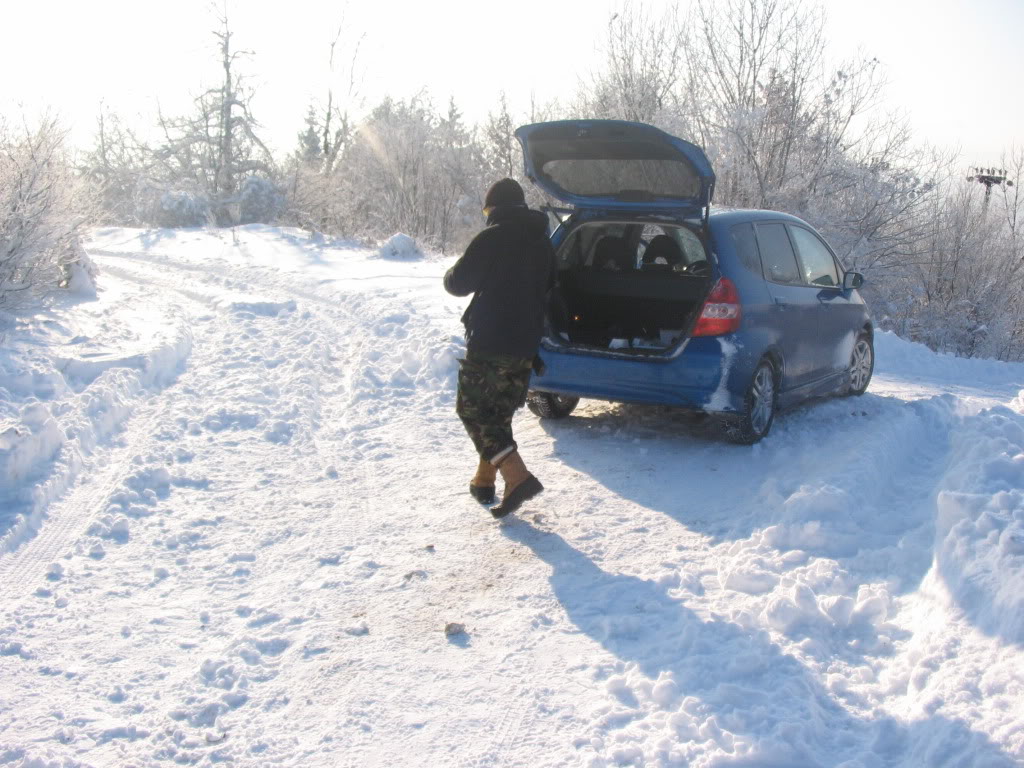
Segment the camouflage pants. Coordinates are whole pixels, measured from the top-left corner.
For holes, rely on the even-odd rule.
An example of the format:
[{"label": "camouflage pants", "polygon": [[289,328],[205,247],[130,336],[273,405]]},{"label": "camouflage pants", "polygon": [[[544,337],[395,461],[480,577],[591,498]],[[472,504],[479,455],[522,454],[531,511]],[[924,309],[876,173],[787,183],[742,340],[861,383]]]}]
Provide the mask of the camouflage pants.
[{"label": "camouflage pants", "polygon": [[531,360],[502,355],[470,353],[460,364],[456,410],[481,458],[492,462],[517,449],[513,438],[511,424],[514,412],[525,404],[531,372]]}]

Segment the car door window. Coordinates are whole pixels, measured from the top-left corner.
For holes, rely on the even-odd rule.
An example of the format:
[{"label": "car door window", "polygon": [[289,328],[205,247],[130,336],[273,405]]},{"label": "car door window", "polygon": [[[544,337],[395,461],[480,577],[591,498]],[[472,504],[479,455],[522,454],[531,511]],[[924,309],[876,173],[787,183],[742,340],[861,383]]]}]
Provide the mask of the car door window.
[{"label": "car door window", "polygon": [[804,281],[809,284],[823,287],[839,287],[838,271],[831,253],[823,242],[812,232],[801,227],[791,226],[790,231],[797,250],[802,270]]},{"label": "car door window", "polygon": [[783,224],[779,223],[759,224],[756,227],[757,240],[767,279],[777,283],[788,284],[804,284],[790,239]]}]

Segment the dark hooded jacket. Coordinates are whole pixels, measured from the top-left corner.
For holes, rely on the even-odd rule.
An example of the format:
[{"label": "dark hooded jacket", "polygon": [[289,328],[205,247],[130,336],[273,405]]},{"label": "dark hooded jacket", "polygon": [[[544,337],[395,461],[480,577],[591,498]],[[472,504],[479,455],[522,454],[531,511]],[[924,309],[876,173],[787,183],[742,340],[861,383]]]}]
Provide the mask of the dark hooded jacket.
[{"label": "dark hooded jacket", "polygon": [[472,352],[509,355],[531,360],[536,353],[543,331],[547,295],[554,282],[556,268],[554,251],[547,234],[547,215],[524,207],[510,206],[495,209],[488,219],[488,226],[475,237],[462,256],[444,277],[445,290],[456,296],[475,294],[462,319],[466,329],[467,349]]}]

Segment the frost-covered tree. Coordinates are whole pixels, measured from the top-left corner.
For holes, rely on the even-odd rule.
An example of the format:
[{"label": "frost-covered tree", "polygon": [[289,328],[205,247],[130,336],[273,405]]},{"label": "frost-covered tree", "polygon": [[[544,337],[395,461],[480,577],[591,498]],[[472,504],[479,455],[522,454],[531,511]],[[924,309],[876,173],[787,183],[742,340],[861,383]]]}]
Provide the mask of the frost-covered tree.
[{"label": "frost-covered tree", "polygon": [[305,120],[305,129],[297,135],[298,145],[295,151],[293,159],[295,164],[319,171],[323,164],[324,158],[324,152],[320,141],[318,117],[314,106],[310,105]]},{"label": "frost-covered tree", "polygon": [[686,41],[677,5],[671,4],[655,18],[644,4],[627,2],[609,17],[603,50],[604,66],[581,91],[577,99],[576,111],[584,116],[618,119],[655,124],[663,122],[669,113],[678,113],[679,89],[685,70],[684,46]]},{"label": "frost-covered tree", "polygon": [[449,101],[447,113],[438,120],[432,140],[435,162],[431,175],[438,180],[432,202],[437,223],[434,239],[443,252],[455,244],[462,244],[480,223],[480,206],[482,199],[483,174],[479,148],[470,129],[466,126],[461,112],[452,97]]},{"label": "frost-covered tree", "polygon": [[891,291],[884,306],[894,327],[902,334],[936,349],[967,357],[979,356],[1010,360],[1024,359],[1024,310],[1020,296],[1024,295],[1024,256],[1015,226],[1022,208],[1015,186],[1003,185],[989,196],[972,180],[965,182],[961,175],[951,175],[930,199],[928,209],[921,217],[928,236],[919,240],[914,256],[900,269],[892,270],[896,284],[906,286],[905,292]]},{"label": "frost-covered tree", "polygon": [[305,128],[298,136],[298,144],[288,164],[287,177],[287,207],[286,220],[314,231],[338,231],[341,227],[333,197],[331,172],[326,166],[324,148],[321,142],[321,126],[316,108],[310,105],[305,120]]},{"label": "frost-covered tree", "polygon": [[140,193],[150,173],[151,154],[131,129],[126,127],[119,116],[102,108],[97,119],[97,129],[92,148],[84,153],[80,165],[82,173],[96,188],[100,207],[100,221],[107,224],[130,225],[146,224],[140,206]]},{"label": "frost-covered tree", "polygon": [[369,236],[380,237],[402,232],[416,238],[430,239],[435,233],[429,214],[428,198],[432,192],[429,168],[434,159],[427,151],[436,123],[436,118],[426,99],[421,96],[408,100],[396,101],[388,98],[376,107],[355,134],[352,145],[341,160],[342,189],[350,204],[349,220],[357,231]]},{"label": "frost-covered tree", "polygon": [[497,108],[489,113],[481,129],[481,151],[485,174],[496,178],[515,177],[523,166],[519,144],[513,135],[517,125],[510,112],[506,93],[502,90],[498,96]]},{"label": "frost-covered tree", "polygon": [[67,284],[72,273],[82,268],[91,269],[78,242],[95,215],[93,200],[66,155],[65,146],[66,133],[53,118],[46,117],[36,127],[13,130],[0,123],[0,307],[11,308],[38,294]]},{"label": "frost-covered tree", "polygon": [[338,46],[347,30],[344,17],[330,46],[328,64],[330,76],[326,101],[320,121],[320,130],[325,172],[330,173],[353,134],[352,110],[358,103],[361,78],[358,64],[361,46],[365,38],[364,34],[353,40],[348,40],[341,51]]},{"label": "frost-covered tree", "polygon": [[460,246],[479,223],[483,178],[480,149],[454,101],[450,102],[446,113],[438,114],[425,94],[406,100],[386,99],[375,107],[357,129],[334,169],[331,197],[341,202],[344,233],[378,240],[400,231],[442,250]]},{"label": "frost-covered tree", "polygon": [[153,152],[154,180],[149,192],[150,218],[166,225],[194,225],[206,223],[236,224],[240,219],[240,191],[244,180],[252,176],[273,180],[276,171],[273,157],[259,136],[260,127],[251,110],[252,93],[238,71],[238,61],[252,52],[234,50],[232,40],[233,35],[225,2],[217,19],[218,26],[214,31],[222,73],[220,85],[205,91],[194,100],[192,114],[174,117],[160,114],[158,119],[163,141]]},{"label": "frost-covered tree", "polygon": [[360,82],[359,53],[365,35],[353,39],[343,17],[328,48],[328,81],[325,100],[310,105],[305,118],[305,127],[298,137],[298,146],[287,167],[288,191],[287,219],[308,229],[349,235],[354,231],[347,218],[346,206],[342,198],[343,181],[337,165],[353,138],[353,111],[358,108]]},{"label": "frost-covered tree", "polygon": [[685,18],[672,6],[655,18],[645,6],[627,3],[609,19],[603,67],[577,99],[577,116],[606,117],[652,123],[704,146],[717,174],[716,203],[782,210],[800,215],[822,227],[853,266],[866,269],[896,262],[917,235],[910,226],[914,211],[933,184],[932,169],[910,151],[910,135],[903,123],[876,110],[883,86],[878,60],[867,58],[832,66],[826,64],[823,8],[792,0],[725,0],[715,3],[696,3]]}]

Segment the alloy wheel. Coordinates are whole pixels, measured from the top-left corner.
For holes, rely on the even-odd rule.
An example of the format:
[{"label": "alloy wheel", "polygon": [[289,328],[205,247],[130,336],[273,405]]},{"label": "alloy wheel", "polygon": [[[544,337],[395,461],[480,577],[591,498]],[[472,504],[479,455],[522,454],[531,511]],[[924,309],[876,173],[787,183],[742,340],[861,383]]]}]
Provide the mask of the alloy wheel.
[{"label": "alloy wheel", "polygon": [[869,341],[864,337],[860,337],[855,344],[851,360],[850,373],[850,387],[852,391],[857,392],[863,391],[866,387],[871,375],[873,367],[873,352]]},{"label": "alloy wheel", "polygon": [[758,368],[753,381],[751,390],[750,421],[752,432],[761,436],[767,429],[771,421],[774,409],[775,397],[774,377],[771,367],[766,364]]}]

